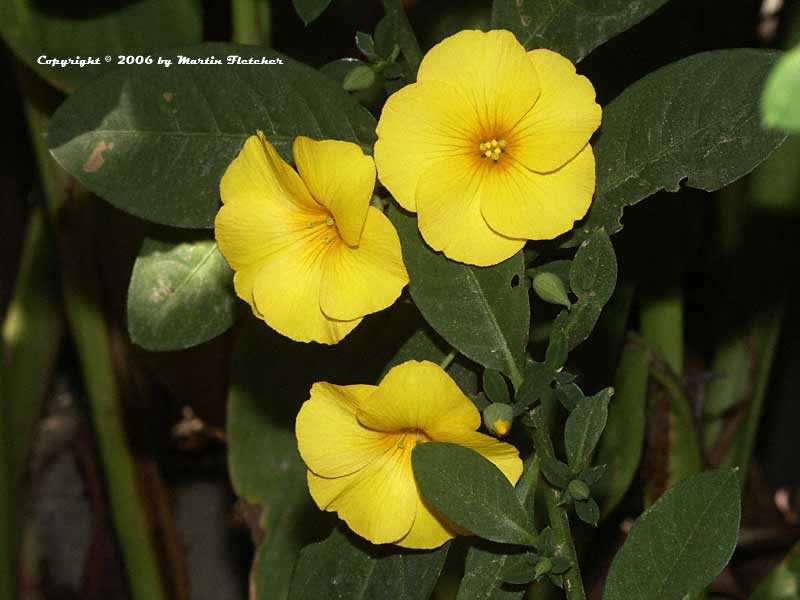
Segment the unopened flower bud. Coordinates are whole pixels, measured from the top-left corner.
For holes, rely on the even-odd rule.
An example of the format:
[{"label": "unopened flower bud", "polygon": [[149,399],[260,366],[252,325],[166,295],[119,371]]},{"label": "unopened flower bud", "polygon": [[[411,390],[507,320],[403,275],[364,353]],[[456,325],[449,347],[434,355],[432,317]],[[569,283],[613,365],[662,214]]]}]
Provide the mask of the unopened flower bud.
[{"label": "unopened flower bud", "polygon": [[510,431],[513,420],[513,409],[511,405],[500,403],[493,403],[484,409],[483,414],[483,420],[488,430],[492,433],[500,436],[504,436]]},{"label": "unopened flower bud", "polygon": [[532,283],[534,291],[543,300],[549,303],[560,305],[570,308],[571,304],[563,282],[559,276],[551,272],[542,272],[535,276]]}]

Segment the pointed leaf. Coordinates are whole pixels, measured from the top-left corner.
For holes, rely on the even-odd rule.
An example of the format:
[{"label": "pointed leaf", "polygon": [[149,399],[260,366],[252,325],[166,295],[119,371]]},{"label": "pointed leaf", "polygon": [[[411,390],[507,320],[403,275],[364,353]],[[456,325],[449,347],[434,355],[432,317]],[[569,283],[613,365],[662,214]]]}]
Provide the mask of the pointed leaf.
[{"label": "pointed leaf", "polygon": [[293,600],[317,600],[323,598],[331,600],[426,600],[430,597],[447,555],[449,543],[434,551],[422,552],[412,552],[389,546],[380,547],[372,545],[349,533],[336,528],[326,540],[305,547],[301,552],[293,577],[289,597]]},{"label": "pointed leaf", "polygon": [[761,124],[760,100],[766,76],[781,54],[771,51],[744,49],[735,49],[701,53],[671,64],[647,75],[622,93],[604,109],[601,132],[594,146],[597,162],[597,192],[587,217],[565,238],[564,246],[576,246],[602,226],[610,234],[620,231],[623,209],[661,190],[678,191],[683,183],[688,187],[711,191],[719,189],[746,175],[771,154],[785,139],[785,133],[764,129]]},{"label": "pointed leaf", "polygon": [[531,521],[514,493],[514,489],[500,470],[493,464],[473,450],[452,444],[434,442],[417,446],[412,453],[412,461],[414,472],[420,491],[427,502],[453,523],[487,540],[503,543],[531,545],[535,540]]},{"label": "pointed leaf", "polygon": [[414,217],[393,207],[390,216],[398,230],[403,250],[403,257],[410,276],[409,288],[412,298],[427,321],[446,341],[466,356],[484,366],[501,372],[513,379],[520,373],[528,338],[530,315],[528,293],[523,284],[524,266],[521,252],[504,262],[492,267],[474,267],[452,261],[430,249],[421,237]]},{"label": "pointed leaf", "polygon": [[718,470],[697,475],[685,480],[669,490],[635,522],[626,542],[615,558],[610,569],[602,600],[630,600],[632,590],[636,590],[636,596],[650,600],[681,600],[686,594],[696,592],[710,583],[729,561],[737,542],[740,518],[740,492],[735,470]]},{"label": "pointed leaf", "polygon": [[595,48],[644,19],[668,0],[641,0],[637,2],[626,0],[494,0],[492,16],[494,27],[510,29],[527,49],[546,48],[554,50],[577,62],[586,56]]},{"label": "pointed leaf", "polygon": [[293,5],[297,13],[306,25],[308,25],[317,19],[327,8],[330,4],[332,0],[293,0]]},{"label": "pointed leaf", "polygon": [[232,326],[236,318],[237,302],[233,289],[233,273],[221,255],[214,240],[204,239],[197,236],[173,236],[169,239],[146,238],[134,265],[128,293],[127,308],[128,331],[133,342],[147,350],[160,351],[184,349],[204,342],[222,333]]},{"label": "pointed leaf", "polygon": [[483,378],[483,390],[488,399],[494,403],[510,403],[510,396],[506,379],[500,372],[492,369],[484,369]]},{"label": "pointed leaf", "polygon": [[606,425],[608,413],[608,404],[611,397],[611,389],[606,389],[594,396],[581,400],[570,414],[567,420],[564,433],[565,447],[570,468],[573,472],[578,473],[587,468],[590,464],[593,453]]},{"label": "pointed leaf", "polygon": [[[169,68],[159,65],[125,65],[86,85],[69,97],[53,116],[48,133],[48,145],[59,164],[85,186],[120,209],[153,222],[182,227],[210,227],[219,208],[219,180],[247,138],[261,128],[286,159],[291,158],[291,146],[296,135],[353,141],[369,149],[374,138],[375,119],[340,87],[319,72],[272,51],[233,44],[211,43],[175,51],[161,52],[159,56],[176,61]],[[220,60],[223,64],[177,64],[178,56]],[[225,64],[226,56],[238,56],[243,60],[276,61],[272,64]]]}]

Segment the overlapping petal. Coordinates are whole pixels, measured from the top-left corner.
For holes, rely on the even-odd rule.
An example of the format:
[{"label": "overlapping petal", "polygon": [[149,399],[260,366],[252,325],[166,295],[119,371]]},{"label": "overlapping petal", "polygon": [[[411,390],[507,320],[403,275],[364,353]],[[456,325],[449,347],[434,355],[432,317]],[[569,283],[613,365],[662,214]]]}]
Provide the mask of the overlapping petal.
[{"label": "overlapping petal", "polygon": [[[528,57],[525,50],[510,31],[502,30],[484,32],[476,30],[465,30],[447,38],[435,46],[425,55],[418,72],[418,81],[442,81],[460,87],[474,110],[479,128],[476,132],[484,139],[494,137],[502,130],[520,120],[536,102],[540,92],[540,84],[537,69]],[[472,140],[476,146],[482,139]]]},{"label": "overlapping petal", "polygon": [[403,262],[400,243],[396,230],[386,216],[376,208],[370,206],[358,247],[354,248],[345,244],[337,244],[328,254],[321,284],[320,305],[324,314],[331,318],[342,320],[350,320],[381,310],[394,303],[408,282],[408,276]]},{"label": "overlapping petal", "polygon": [[335,220],[336,226],[341,237],[349,246],[358,246],[375,184],[376,173],[372,158],[364,154],[360,147],[353,143],[333,140],[315,141],[302,135],[295,139],[293,149],[295,162],[301,177],[314,199],[329,210]]},{"label": "overlapping petal", "polygon": [[383,108],[377,128],[378,140],[375,146],[375,161],[381,183],[388,189],[404,209],[417,211],[415,196],[418,183],[422,174],[431,163],[446,157],[464,156],[476,153],[476,133],[472,124],[475,120],[475,112],[462,92],[452,85],[437,81],[426,81],[407,86],[390,96]]},{"label": "overlapping petal", "polygon": [[584,217],[591,203],[595,187],[595,161],[591,147],[587,144],[579,154],[559,169],[548,173],[539,173],[528,170],[524,165],[513,161],[494,171],[493,176],[486,178],[482,192],[481,213],[491,228],[505,235],[536,240],[552,239],[571,229],[576,221]]},{"label": "overlapping petal", "polygon": [[438,548],[456,535],[455,529],[440,515],[431,510],[418,493],[418,498],[415,519],[408,533],[395,544],[399,546],[411,549],[425,550]]},{"label": "overlapping petal", "polygon": [[593,85],[586,77],[577,75],[573,63],[566,58],[550,50],[540,49],[528,53],[531,62],[538,72],[541,84],[541,95],[530,111],[513,128],[507,137],[509,154],[532,170],[546,172],[556,170],[577,155],[587,144],[591,136],[600,125],[602,111],[595,99],[596,95]]},{"label": "overlapping petal", "polygon": [[494,265],[512,256],[524,246],[526,240],[507,237],[489,226],[481,213],[481,206],[485,180],[490,169],[496,165],[488,164],[475,155],[452,160],[446,159],[431,164],[421,176],[417,189],[418,225],[423,238],[433,249],[441,251],[450,259],[479,266]]},{"label": "overlapping petal", "polygon": [[467,431],[459,429],[452,429],[441,427],[436,430],[430,432],[434,441],[445,442],[455,444],[472,449],[480,454],[495,465],[506,477],[512,485],[516,484],[522,473],[523,466],[516,448],[508,443],[502,442],[490,436],[482,434],[476,431]]},{"label": "overlapping petal", "polygon": [[375,392],[361,403],[357,414],[359,422],[364,426],[378,431],[391,432],[416,429],[426,431],[440,423],[447,423],[449,427],[456,429],[476,430],[482,421],[478,410],[440,366],[428,361],[408,361],[392,368],[383,379]]}]

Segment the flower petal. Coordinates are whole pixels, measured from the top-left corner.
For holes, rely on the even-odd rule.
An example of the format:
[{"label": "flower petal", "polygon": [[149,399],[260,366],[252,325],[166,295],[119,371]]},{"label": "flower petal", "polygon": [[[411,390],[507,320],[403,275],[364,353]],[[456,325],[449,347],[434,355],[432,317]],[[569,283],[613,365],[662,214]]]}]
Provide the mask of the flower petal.
[{"label": "flower petal", "polygon": [[492,437],[475,431],[457,430],[452,430],[445,427],[440,427],[434,430],[430,430],[429,434],[434,441],[456,444],[476,451],[494,464],[506,477],[512,485],[516,485],[522,473],[523,464],[518,451],[515,447],[507,443],[499,441]]},{"label": "flower petal", "polygon": [[584,217],[591,203],[595,188],[595,161],[591,146],[587,144],[579,154],[558,170],[547,173],[539,173],[529,170],[522,164],[510,160],[506,168],[498,169],[492,176],[485,179],[481,204],[481,212],[488,224],[495,230],[505,235],[536,240],[552,239],[572,229],[576,221]]},{"label": "flower petal", "polygon": [[479,135],[474,126],[477,120],[470,103],[455,86],[440,82],[423,82],[406,86],[390,96],[383,108],[377,128],[378,140],[375,145],[375,160],[380,181],[391,193],[404,209],[416,211],[415,194],[418,180],[428,164],[445,156],[476,154]]},{"label": "flower petal", "polygon": [[541,94],[535,105],[516,126],[507,138],[509,154],[532,170],[543,172],[552,171],[562,166],[584,148],[601,121],[601,107],[595,102],[596,94],[593,86],[587,78],[576,74],[575,67],[568,59],[550,50],[540,49],[527,53],[538,72],[541,83]]},{"label": "flower petal", "polygon": [[295,139],[293,148],[295,162],[301,177],[314,199],[332,213],[339,233],[347,244],[353,246],[358,245],[375,185],[375,167],[371,157],[365,155],[359,146],[349,142],[330,140],[316,141],[301,135]]},{"label": "flower petal", "polygon": [[475,109],[480,128],[480,138],[477,143],[501,136],[518,122],[532,107],[541,93],[537,69],[528,57],[524,48],[511,32],[504,30],[482,31],[466,30],[449,37],[432,48],[425,56],[420,66],[417,78],[419,82],[440,81],[458,85]]},{"label": "flower petal", "polygon": [[481,420],[478,410],[440,366],[427,361],[407,361],[391,369],[379,384],[378,389],[361,403],[357,412],[358,419],[363,425],[379,431],[394,432],[418,428],[424,432],[438,424],[449,429],[473,431],[479,427]]},{"label": "flower petal", "polygon": [[359,245],[355,248],[341,243],[331,250],[326,260],[321,286],[320,303],[323,312],[329,317],[342,320],[355,319],[384,309],[393,304],[409,280],[402,258],[400,243],[395,227],[379,209],[370,207]]},{"label": "flower petal", "polygon": [[336,344],[360,323],[361,319],[340,321],[328,318],[320,308],[319,302],[323,267],[326,255],[333,244],[324,242],[322,236],[327,235],[326,228],[310,228],[303,238],[298,235],[292,236],[291,243],[278,252],[272,253],[264,263],[254,283],[253,294],[256,307],[268,324],[279,333],[296,341],[306,342],[315,341],[325,344]]},{"label": "flower petal", "polygon": [[461,158],[457,160],[441,160],[429,166],[420,179],[417,190],[418,226],[425,241],[435,250],[443,251],[449,259],[480,266],[487,266],[497,264],[512,256],[524,246],[525,240],[506,237],[489,227],[481,213],[482,189],[487,170],[497,165],[483,164],[478,156]]},{"label": "flower petal", "polygon": [[258,130],[257,135],[248,137],[240,152],[225,172],[220,184],[221,201],[226,204],[232,201],[246,201],[250,203],[280,203],[286,206],[293,204],[302,208],[315,208],[316,204],[298,175],[280,156],[275,148],[266,138],[262,132]]},{"label": "flower petal", "polygon": [[411,465],[411,449],[395,447],[364,468],[350,475],[336,478],[322,478],[309,471],[307,478],[311,496],[321,509],[337,513],[355,533],[375,544],[396,542],[408,533],[414,521],[419,497]]},{"label": "flower petal", "polygon": [[395,544],[404,548],[426,550],[437,548],[456,536],[455,530],[448,529],[448,522],[442,517],[434,513],[420,496],[418,501],[415,520],[408,533]]},{"label": "flower petal", "polygon": [[374,392],[377,387],[368,385],[337,386],[323,381],[312,386],[309,400],[304,402],[297,416],[295,429],[300,454],[307,467],[316,474],[325,477],[339,477],[353,473],[361,469],[384,454],[394,442],[391,436],[365,428],[357,421],[356,413],[359,403]]}]

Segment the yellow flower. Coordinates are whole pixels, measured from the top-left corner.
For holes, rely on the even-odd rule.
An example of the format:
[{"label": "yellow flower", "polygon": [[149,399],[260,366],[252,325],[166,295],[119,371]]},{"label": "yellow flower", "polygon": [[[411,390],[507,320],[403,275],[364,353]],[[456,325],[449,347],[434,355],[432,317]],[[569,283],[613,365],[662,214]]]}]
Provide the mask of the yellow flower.
[{"label": "yellow flower", "polygon": [[390,96],[379,119],[375,157],[379,178],[404,209],[418,213],[420,231],[429,245],[454,260],[482,266],[495,264],[515,254],[527,240],[551,239],[567,231],[588,211],[595,188],[595,160],[588,140],[600,124],[601,114],[591,82],[576,74],[574,64],[555,52],[543,49],[526,52],[511,32],[501,31],[463,31],[446,39],[429,51],[420,66],[416,82]]},{"label": "yellow flower", "polygon": [[522,464],[517,451],[513,446],[477,432],[481,419],[479,412],[442,368],[430,362],[408,361],[391,369],[378,386],[364,385],[339,386],[328,383],[316,383],[297,416],[296,431],[300,453],[308,469],[308,484],[311,495],[321,509],[337,512],[353,531],[375,544],[393,543],[406,548],[429,549],[438,547],[454,536],[454,526],[432,511],[423,501],[418,490],[411,463],[412,450],[418,444],[432,441],[453,443],[473,449],[492,461],[514,485],[521,475]]},{"label": "yellow flower", "polygon": [[391,306],[408,282],[396,231],[384,213],[369,205],[376,180],[374,163],[356,144],[339,141],[315,141],[305,137],[295,138],[293,153],[299,174],[284,161],[262,133],[249,138],[222,178],[221,193],[223,204],[215,220],[215,235],[221,252],[235,272],[234,284],[237,295],[250,304],[254,314],[280,333],[296,341],[315,341],[327,344],[337,343],[358,325],[364,316]]}]

